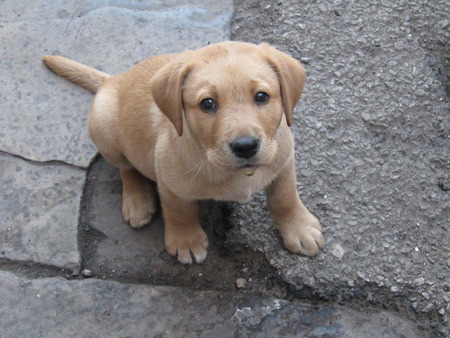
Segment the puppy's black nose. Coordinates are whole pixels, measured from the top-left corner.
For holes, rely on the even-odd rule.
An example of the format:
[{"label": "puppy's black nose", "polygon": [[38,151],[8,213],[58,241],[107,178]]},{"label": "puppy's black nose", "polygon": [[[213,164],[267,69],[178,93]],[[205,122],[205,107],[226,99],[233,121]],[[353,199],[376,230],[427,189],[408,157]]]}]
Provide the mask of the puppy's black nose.
[{"label": "puppy's black nose", "polygon": [[230,147],[232,151],[236,156],[241,158],[248,159],[255,155],[258,151],[259,150],[260,142],[257,138],[250,136],[244,136],[236,139],[230,144]]}]

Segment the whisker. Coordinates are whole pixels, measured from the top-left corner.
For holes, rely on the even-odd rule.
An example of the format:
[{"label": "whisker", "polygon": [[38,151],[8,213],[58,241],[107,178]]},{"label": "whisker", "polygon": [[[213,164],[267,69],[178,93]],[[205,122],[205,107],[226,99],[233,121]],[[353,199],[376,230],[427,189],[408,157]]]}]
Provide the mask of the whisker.
[{"label": "whisker", "polygon": [[206,153],[194,166],[184,173],[183,172],[182,176],[185,176],[199,167],[200,167],[206,162],[207,158]]},{"label": "whisker", "polygon": [[192,182],[199,174],[202,168],[202,167],[205,163],[208,164],[207,161],[207,156],[205,155],[199,162],[196,167],[198,168],[197,172],[194,174],[190,181]]}]

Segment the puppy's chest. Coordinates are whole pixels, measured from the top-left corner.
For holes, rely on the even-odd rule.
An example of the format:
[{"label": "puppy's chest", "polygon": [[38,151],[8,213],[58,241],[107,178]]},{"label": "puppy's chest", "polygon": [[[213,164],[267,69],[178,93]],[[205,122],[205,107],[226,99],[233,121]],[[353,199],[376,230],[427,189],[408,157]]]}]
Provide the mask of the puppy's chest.
[{"label": "puppy's chest", "polygon": [[251,198],[254,193],[260,190],[265,187],[254,184],[250,184],[233,184],[226,187],[225,188],[221,187],[215,191],[215,193],[209,198],[219,201],[236,201],[242,203],[248,202]]},{"label": "puppy's chest", "polygon": [[190,194],[185,198],[206,199],[211,199],[219,201],[235,201],[243,203],[249,201],[253,194],[261,190],[267,186],[273,178],[269,175],[257,172],[254,176],[249,177],[240,172],[235,175],[237,176],[218,182],[204,180],[198,184],[192,185],[190,183],[185,191]]}]

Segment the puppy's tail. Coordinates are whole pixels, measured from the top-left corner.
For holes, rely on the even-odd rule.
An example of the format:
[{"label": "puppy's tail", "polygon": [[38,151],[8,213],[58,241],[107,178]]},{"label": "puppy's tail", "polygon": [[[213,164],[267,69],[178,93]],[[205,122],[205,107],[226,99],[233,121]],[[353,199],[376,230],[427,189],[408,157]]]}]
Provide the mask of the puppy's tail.
[{"label": "puppy's tail", "polygon": [[110,77],[108,74],[61,56],[44,56],[43,61],[47,67],[48,67],[57,74],[83,87],[93,93],[96,93],[99,88],[106,79]]}]

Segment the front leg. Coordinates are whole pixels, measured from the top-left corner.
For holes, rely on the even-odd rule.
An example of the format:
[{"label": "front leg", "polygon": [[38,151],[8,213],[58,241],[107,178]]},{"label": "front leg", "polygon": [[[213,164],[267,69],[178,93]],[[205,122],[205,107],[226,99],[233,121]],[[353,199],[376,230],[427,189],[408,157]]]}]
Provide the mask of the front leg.
[{"label": "front leg", "polygon": [[283,239],[284,244],[292,253],[301,253],[310,256],[317,255],[319,249],[324,246],[324,239],[321,232],[322,228],[317,218],[310,213],[299,198],[296,186],[296,179],[294,159],[292,158],[287,166],[283,169],[275,180],[267,187],[267,204],[276,226],[279,230]]},{"label": "front leg", "polygon": [[206,234],[201,227],[199,223],[198,216],[199,207],[197,201],[190,201],[182,199],[174,194],[161,182],[159,185],[159,189],[165,225],[165,246],[168,253],[173,256],[177,256],[178,260],[184,264],[189,264],[193,263],[192,256],[197,264],[203,262],[207,255],[208,240]]}]

